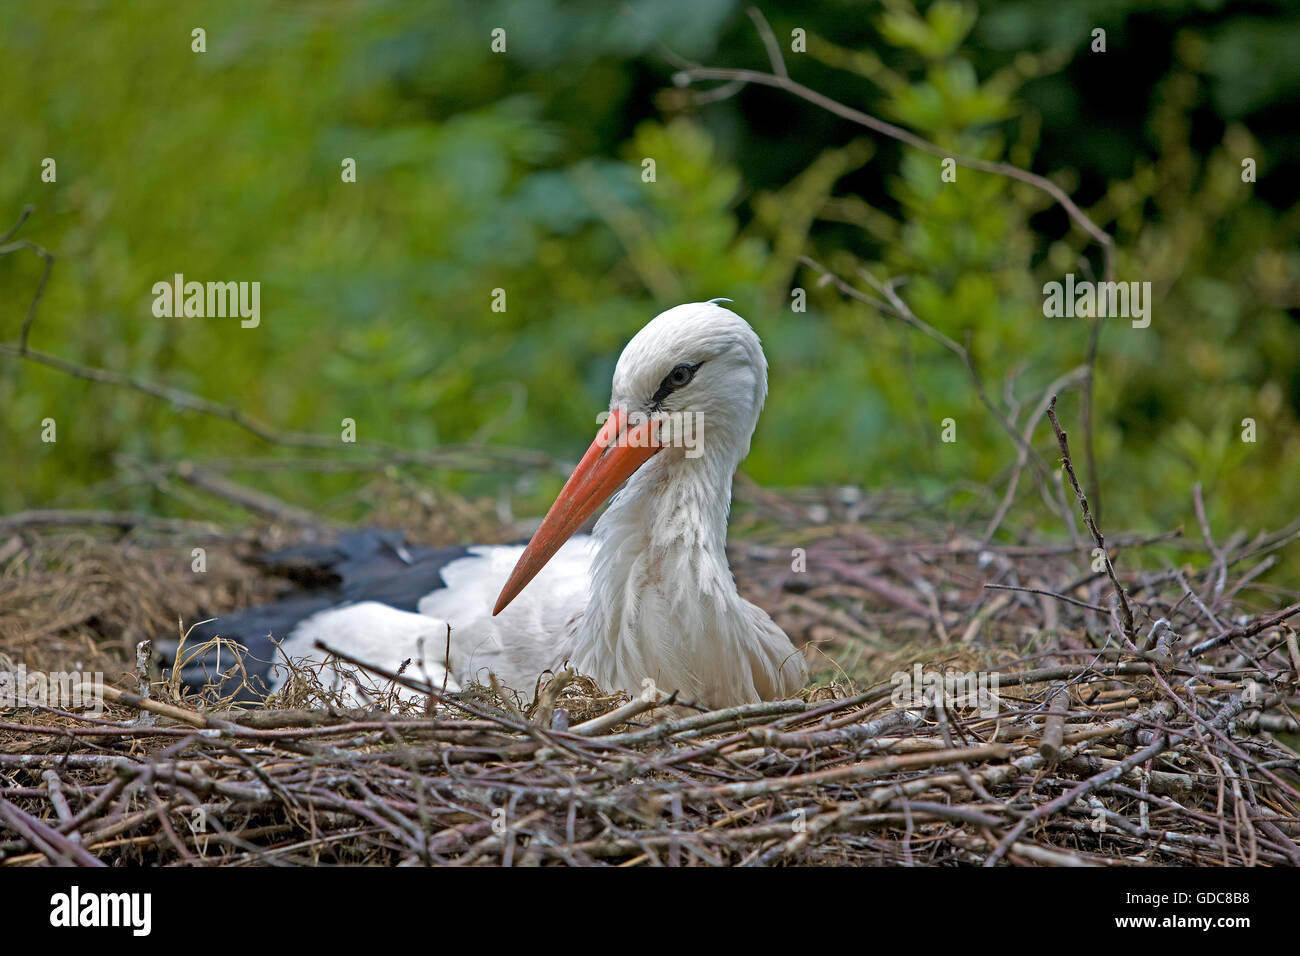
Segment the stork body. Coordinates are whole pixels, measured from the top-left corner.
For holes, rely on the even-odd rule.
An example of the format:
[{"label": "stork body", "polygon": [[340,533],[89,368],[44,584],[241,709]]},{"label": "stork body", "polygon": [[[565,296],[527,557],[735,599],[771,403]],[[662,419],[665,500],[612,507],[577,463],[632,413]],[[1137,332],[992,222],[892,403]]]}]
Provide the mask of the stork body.
[{"label": "stork body", "polygon": [[[807,676],[803,657],[766,613],[739,595],[724,550],[734,471],[745,455],[767,391],[766,364],[757,336],[742,318],[712,302],[677,306],[655,318],[628,343],[615,369],[608,420],[527,547],[477,547],[437,568],[443,585],[423,596],[413,612],[382,600],[362,600],[316,612],[293,625],[279,649],[290,658],[321,658],[316,642],[391,671],[409,659],[414,673],[449,688],[493,674],[506,685],[530,693],[540,673],[568,663],[609,690],[673,692],[685,701],[720,707],[790,696],[802,688]],[[626,479],[589,537],[573,534]],[[279,668],[271,670],[273,687],[285,677]]]}]

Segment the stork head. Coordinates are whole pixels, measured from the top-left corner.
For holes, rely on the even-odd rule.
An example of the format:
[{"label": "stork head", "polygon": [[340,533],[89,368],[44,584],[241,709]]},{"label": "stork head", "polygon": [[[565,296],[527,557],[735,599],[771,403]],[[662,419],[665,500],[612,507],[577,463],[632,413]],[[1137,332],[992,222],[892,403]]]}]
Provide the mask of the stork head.
[{"label": "stork head", "polygon": [[727,480],[746,452],[767,392],[766,361],[757,335],[741,317],[713,302],[679,305],[656,316],[631,339],[620,357],[614,373],[609,413],[596,437],[533,536],[502,591],[493,613],[502,611],[562,546],[625,480],[656,455],[665,452],[680,460],[682,467],[711,467],[725,469]]}]

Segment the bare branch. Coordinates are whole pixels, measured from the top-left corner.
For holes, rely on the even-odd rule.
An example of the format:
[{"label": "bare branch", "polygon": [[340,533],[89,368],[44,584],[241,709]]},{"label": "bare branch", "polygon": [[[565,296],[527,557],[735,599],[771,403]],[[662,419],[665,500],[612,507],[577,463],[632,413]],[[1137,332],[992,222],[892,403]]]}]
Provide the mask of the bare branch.
[{"label": "bare branch", "polygon": [[1125,632],[1136,644],[1138,640],[1133,615],[1123,586],[1118,579],[1102,534],[1094,520],[1090,510],[1087,497],[1079,485],[1070,456],[1067,435],[1061,428],[1055,413],[1055,395],[1047,408],[1047,415],[1056,434],[1062,455],[1062,462],[1079,504],[1085,522],[1104,558],[1106,572],[1116,593]]},{"label": "bare branch", "polygon": [[787,80],[789,75],[778,43],[765,17],[757,7],[749,7],[746,12],[754,23],[768,54],[774,75]]},{"label": "bare branch", "polygon": [[700,80],[736,81],[759,84],[783,90],[842,118],[940,158],[951,158],[959,166],[1006,177],[1029,185],[1046,193],[1064,209],[1068,216],[1102,248],[1106,281],[1114,281],[1114,239],[1077,206],[1064,190],[1046,178],[1008,163],[988,161],[956,154],[905,129],[838,102],[785,76],[751,70],[712,68],[692,66],[679,71],[676,78],[681,86]]}]

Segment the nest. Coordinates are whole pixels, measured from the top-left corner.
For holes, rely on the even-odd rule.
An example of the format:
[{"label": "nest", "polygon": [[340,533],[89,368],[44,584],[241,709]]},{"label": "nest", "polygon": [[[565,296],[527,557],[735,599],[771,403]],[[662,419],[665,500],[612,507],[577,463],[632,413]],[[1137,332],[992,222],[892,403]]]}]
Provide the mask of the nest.
[{"label": "nest", "polygon": [[[0,864],[27,864],[755,864],[1294,865],[1300,863],[1300,731],[1295,716],[1300,650],[1288,620],[1300,610],[1258,579],[1300,526],[1219,547],[1172,534],[1115,540],[1106,546],[1115,563],[1093,570],[1090,541],[992,543],[930,523],[905,499],[825,492],[779,495],[744,487],[732,558],[743,593],[767,608],[808,655],[816,681],[799,699],[706,711],[674,698],[670,708],[605,692],[579,673],[545,674],[534,688],[473,687],[453,696],[405,674],[373,673],[372,707],[347,711],[306,668],[265,706],[239,709],[226,701],[189,694],[125,652],[133,637],[174,633],[179,589],[164,575],[145,593],[83,586],[76,569],[144,583],[154,547],[137,538],[28,534],[0,577],[0,667],[36,664],[34,649],[52,642],[115,664],[100,715],[50,707],[0,711]],[[213,585],[213,603],[239,603],[272,590],[250,560]],[[73,594],[57,607],[77,610],[42,620],[13,594]],[[231,555],[257,544],[246,535],[230,542]],[[126,593],[136,613],[115,618]]]}]

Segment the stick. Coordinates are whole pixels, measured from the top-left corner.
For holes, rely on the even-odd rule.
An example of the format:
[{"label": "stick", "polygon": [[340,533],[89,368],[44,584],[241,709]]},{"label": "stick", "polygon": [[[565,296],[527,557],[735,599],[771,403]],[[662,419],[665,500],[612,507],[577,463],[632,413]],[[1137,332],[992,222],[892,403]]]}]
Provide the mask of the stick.
[{"label": "stick", "polygon": [[1116,574],[1101,532],[1092,516],[1086,496],[1080,486],[1074,470],[1070,455],[1067,435],[1062,429],[1055,413],[1056,396],[1053,396],[1046,413],[1056,434],[1061,452],[1063,465],[1079,504],[1085,522],[1098,548],[1102,551],[1105,562],[1105,569],[1117,596],[1124,628],[1131,640],[1137,640],[1133,615],[1125,591]]}]

